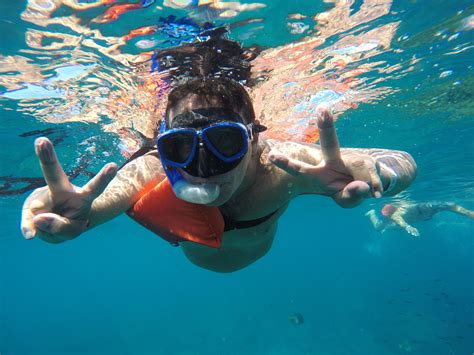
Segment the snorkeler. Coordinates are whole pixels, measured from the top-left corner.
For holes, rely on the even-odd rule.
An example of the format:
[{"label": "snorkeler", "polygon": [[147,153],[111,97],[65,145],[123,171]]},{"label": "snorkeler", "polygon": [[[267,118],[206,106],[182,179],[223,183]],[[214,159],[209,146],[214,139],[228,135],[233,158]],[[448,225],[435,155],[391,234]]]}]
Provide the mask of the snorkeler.
[{"label": "snorkeler", "polygon": [[[131,161],[117,172],[116,164],[107,164],[94,178],[81,188],[72,185],[60,166],[52,145],[45,137],[36,140],[36,150],[48,186],[35,190],[26,200],[23,208],[22,231],[27,240],[38,236],[48,242],[57,243],[72,239],[84,232],[127,211],[145,225],[175,244],[179,243],[187,257],[195,264],[214,271],[229,272],[245,267],[263,256],[271,247],[279,218],[291,199],[301,194],[318,194],[330,196],[343,207],[353,207],[369,196],[392,195],[407,187],[415,176],[415,165],[408,153],[396,152],[397,164],[389,168],[399,175],[394,186],[392,172],[384,168],[383,162],[392,155],[392,151],[348,149],[340,151],[332,117],[327,108],[320,108],[318,124],[321,134],[321,146],[258,140],[259,125],[245,111],[251,111],[251,106],[236,105],[228,108],[221,99],[232,84],[237,90],[237,84],[219,81],[194,82],[178,88],[170,94],[164,129],[157,139],[158,151],[151,151]],[[216,93],[214,97],[201,96],[202,91]],[[236,97],[226,96],[232,100]]]},{"label": "snorkeler", "polygon": [[366,213],[375,229],[383,233],[388,229],[399,227],[406,231],[409,234],[413,236],[420,236],[418,229],[412,226],[412,224],[421,221],[431,220],[434,215],[443,211],[449,211],[474,219],[474,211],[469,210],[452,202],[443,202],[433,201],[435,202],[415,203],[410,204],[406,203],[397,206],[390,204],[385,204],[381,210],[383,218],[379,218],[373,209]]},{"label": "snorkeler", "polygon": [[[232,272],[250,265],[268,252],[275,236],[278,220],[294,197],[303,194],[327,195],[343,207],[354,207],[368,197],[392,196],[408,187],[416,175],[416,165],[409,153],[380,149],[340,149],[331,111],[326,105],[320,105],[317,110],[320,145],[285,142],[259,137],[266,127],[256,119],[251,98],[241,82],[251,66],[245,63],[239,69],[217,61],[221,59],[235,65],[233,53],[242,54],[234,43],[226,39],[225,43],[198,43],[180,49],[162,50],[160,68],[167,64],[175,78],[172,90],[161,97],[166,103],[155,146],[143,147],[120,169],[113,163],[108,164],[82,188],[72,185],[59,163],[52,144],[47,138],[37,138],[35,148],[47,185],[34,191],[26,200],[23,207],[21,230],[27,240],[37,236],[51,244],[73,239],[88,230],[125,212],[138,222],[174,245],[179,245],[190,261],[201,267],[218,272]],[[185,55],[199,59],[183,61],[191,66],[180,70],[175,59]]]}]

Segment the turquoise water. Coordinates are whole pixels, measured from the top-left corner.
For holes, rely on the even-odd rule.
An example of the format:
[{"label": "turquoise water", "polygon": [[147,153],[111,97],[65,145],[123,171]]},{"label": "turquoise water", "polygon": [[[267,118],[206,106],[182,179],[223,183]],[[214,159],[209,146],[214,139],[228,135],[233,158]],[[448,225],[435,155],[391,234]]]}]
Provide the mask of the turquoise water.
[{"label": "turquoise water", "polygon": [[[0,196],[3,226],[0,236],[0,354],[407,354],[471,354],[474,350],[474,222],[457,215],[441,212],[432,221],[416,224],[422,236],[415,239],[397,229],[378,234],[363,214],[394,199],[369,200],[357,208],[345,210],[326,197],[306,196],[295,199],[279,222],[279,230],[270,253],[250,267],[232,274],[216,274],[193,266],[181,253],[124,216],[70,242],[52,246],[38,240],[24,241],[18,228],[21,206],[28,193]],[[337,125],[341,146],[401,149],[410,152],[418,163],[419,175],[410,188],[395,199],[411,201],[447,200],[474,210],[474,150],[472,48],[473,44],[472,9],[469,1],[412,1],[395,2],[385,15],[330,35],[323,47],[346,40],[343,48],[357,45],[357,35],[390,23],[398,23],[388,49],[349,64],[355,69],[372,63],[375,69],[364,73],[362,86],[387,89],[385,94],[341,113]],[[21,19],[27,2],[0,3],[1,41],[0,91],[13,93],[28,83],[50,91],[47,98],[0,98],[1,192],[25,187],[11,177],[39,178],[40,170],[33,152],[33,140],[41,134],[23,134],[52,128],[49,137],[56,142],[57,154],[69,172],[88,159],[87,171],[96,172],[107,161],[125,162],[122,137],[110,125],[110,119],[120,119],[125,113],[109,118],[87,111],[91,104],[88,91],[96,81],[112,91],[125,82],[128,65],[119,61],[118,53],[104,55],[99,49],[81,44],[81,53],[70,44],[64,50],[35,48],[25,43],[26,30],[46,30],[42,25]],[[231,30],[230,37],[251,44],[274,47],[298,40],[308,33],[291,34],[287,14],[299,12],[310,17],[294,21],[312,25],[310,16],[333,9],[334,4],[313,1],[277,2],[265,1],[268,7],[214,20],[229,24],[252,17],[265,20]],[[84,23],[110,37],[120,36],[134,28],[155,23],[160,15],[192,16],[184,10],[166,7],[158,1],[152,7],[124,14],[118,21],[105,24],[89,22],[107,8],[90,9],[78,15]],[[135,45],[137,38],[121,48],[121,53],[136,55],[143,50]],[[74,63],[70,81],[53,70]],[[4,70],[7,56],[15,56],[19,70]],[[75,12],[63,5],[50,18],[70,16]],[[371,1],[354,1],[349,10],[355,14]],[[295,326],[287,317],[300,312],[306,322]],[[52,97],[51,91],[68,89],[71,94],[62,99]],[[66,33],[59,24],[50,24],[46,31]],[[95,66],[82,77],[80,64]],[[74,180],[77,185],[86,182],[87,176],[83,173]],[[18,58],[29,58],[32,70]],[[122,78],[117,83],[103,73]],[[340,25],[335,17],[328,19],[336,27]],[[167,47],[171,43],[162,41],[156,46]],[[94,36],[83,33],[81,41]],[[42,42],[43,47],[55,41]]]}]

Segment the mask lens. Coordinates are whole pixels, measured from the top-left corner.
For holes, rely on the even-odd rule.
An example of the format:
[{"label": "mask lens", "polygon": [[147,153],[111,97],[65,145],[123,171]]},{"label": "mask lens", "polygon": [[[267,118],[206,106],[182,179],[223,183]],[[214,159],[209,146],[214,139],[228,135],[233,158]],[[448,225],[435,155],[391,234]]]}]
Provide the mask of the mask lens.
[{"label": "mask lens", "polygon": [[205,134],[208,140],[213,147],[221,154],[226,158],[230,158],[243,151],[247,142],[247,138],[242,128],[234,126],[221,126],[217,127],[212,127],[206,130]]},{"label": "mask lens", "polygon": [[195,133],[191,132],[172,132],[174,133],[167,134],[159,138],[158,142],[161,154],[163,154],[164,158],[175,163],[179,164],[183,164],[187,162],[193,152],[194,143],[195,139]]}]

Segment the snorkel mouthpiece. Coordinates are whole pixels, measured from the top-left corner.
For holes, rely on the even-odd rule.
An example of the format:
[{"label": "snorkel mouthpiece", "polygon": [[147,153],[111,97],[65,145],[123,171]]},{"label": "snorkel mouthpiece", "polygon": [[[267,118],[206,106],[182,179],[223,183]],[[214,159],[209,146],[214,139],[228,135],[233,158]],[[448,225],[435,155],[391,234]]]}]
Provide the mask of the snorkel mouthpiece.
[{"label": "snorkel mouthpiece", "polygon": [[175,194],[179,199],[196,204],[210,204],[218,198],[220,193],[220,186],[216,184],[206,183],[190,184],[192,183],[187,182],[180,172],[176,169],[164,165],[165,173],[170,183]]},{"label": "snorkel mouthpiece", "polygon": [[184,179],[180,179],[173,184],[172,187],[175,194],[178,198],[191,203],[198,204],[210,204],[218,198],[220,193],[220,189],[219,185],[206,183],[194,184],[189,183]]}]

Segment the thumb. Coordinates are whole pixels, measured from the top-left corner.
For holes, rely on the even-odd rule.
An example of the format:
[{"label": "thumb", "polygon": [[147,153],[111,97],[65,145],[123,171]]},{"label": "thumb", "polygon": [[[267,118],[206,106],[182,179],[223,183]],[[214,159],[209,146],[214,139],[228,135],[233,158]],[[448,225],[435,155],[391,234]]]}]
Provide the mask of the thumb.
[{"label": "thumb", "polygon": [[333,198],[341,207],[348,208],[354,207],[358,205],[366,198],[370,196],[371,190],[370,186],[366,183],[362,181],[353,181],[345,186],[343,190],[339,191]]},{"label": "thumb", "polygon": [[39,230],[59,239],[63,240],[67,240],[72,239],[76,237],[82,233],[87,227],[87,220],[72,220],[58,215],[53,213],[45,213],[37,215],[32,219],[35,225]]}]

